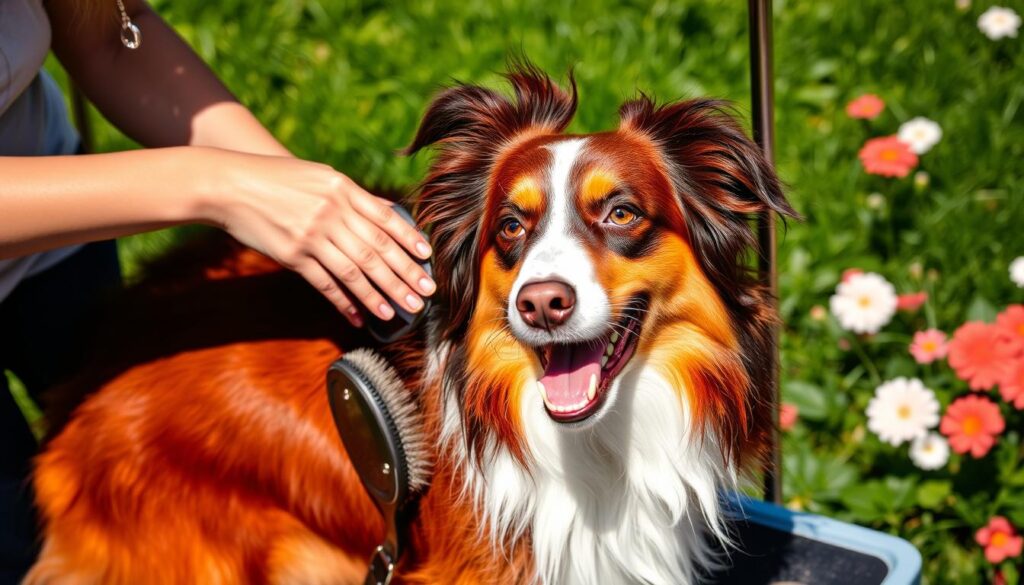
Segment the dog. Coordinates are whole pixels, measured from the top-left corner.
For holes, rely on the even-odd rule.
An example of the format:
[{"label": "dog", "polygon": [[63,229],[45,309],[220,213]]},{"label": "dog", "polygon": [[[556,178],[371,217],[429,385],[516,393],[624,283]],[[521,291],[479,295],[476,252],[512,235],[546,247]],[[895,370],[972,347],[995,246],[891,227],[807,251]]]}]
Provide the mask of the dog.
[{"label": "dog", "polygon": [[[586,135],[564,134],[577,108],[577,88],[571,76],[566,90],[528,63],[510,69],[511,96],[473,84],[447,88],[429,105],[408,154],[433,146],[438,152],[415,200],[420,223],[430,231],[438,290],[422,329],[380,349],[415,395],[437,450],[432,482],[421,497],[408,527],[410,544],[397,569],[395,583],[677,584],[698,582],[717,561],[715,543],[729,540],[719,495],[762,462],[774,425],[767,389],[774,315],[769,295],[748,267],[752,215],[769,211],[794,216],[771,166],[719,101],[696,99],[659,106],[644,96],[622,104],[616,130]],[[250,250],[226,242],[174,255],[128,294],[117,310],[128,325],[108,330],[110,350],[70,390],[95,391],[76,409],[37,461],[34,484],[44,527],[44,548],[26,583],[360,583],[385,526],[361,486],[331,420],[322,378],[329,363],[346,350],[368,343],[297,277]]]}]

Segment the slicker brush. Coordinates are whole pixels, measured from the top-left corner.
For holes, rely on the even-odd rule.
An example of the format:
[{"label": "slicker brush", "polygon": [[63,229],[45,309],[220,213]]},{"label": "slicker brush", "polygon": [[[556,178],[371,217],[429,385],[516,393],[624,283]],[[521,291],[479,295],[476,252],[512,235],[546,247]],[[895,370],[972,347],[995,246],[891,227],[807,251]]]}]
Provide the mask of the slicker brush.
[{"label": "slicker brush", "polygon": [[331,365],[327,374],[328,397],[335,424],[350,458],[365,488],[380,511],[386,523],[385,541],[374,551],[366,584],[383,585],[388,583],[396,561],[401,552],[403,515],[408,505],[429,483],[432,466],[432,449],[425,435],[423,418],[412,393],[407,390],[397,372],[377,353],[368,349],[359,349],[348,353]]}]

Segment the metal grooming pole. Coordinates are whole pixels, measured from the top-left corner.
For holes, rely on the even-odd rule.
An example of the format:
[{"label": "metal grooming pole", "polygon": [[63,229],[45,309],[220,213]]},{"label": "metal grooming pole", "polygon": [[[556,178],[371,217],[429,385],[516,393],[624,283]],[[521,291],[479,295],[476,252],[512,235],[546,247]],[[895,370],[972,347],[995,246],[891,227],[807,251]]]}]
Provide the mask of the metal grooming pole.
[{"label": "metal grooming pole", "polygon": [[[771,0],[748,0],[751,79],[751,103],[754,138],[770,164],[774,166],[774,110],[772,55]],[[776,253],[776,220],[774,212],[769,210],[760,215],[757,223],[758,245],[758,267],[759,277],[771,293],[771,302],[777,310],[778,295]],[[770,439],[770,456],[764,471],[764,499],[780,505],[782,500],[781,473],[781,451],[778,433],[773,430]],[[770,362],[769,396],[773,421],[778,421],[780,368],[779,363],[779,328],[773,326]]]}]

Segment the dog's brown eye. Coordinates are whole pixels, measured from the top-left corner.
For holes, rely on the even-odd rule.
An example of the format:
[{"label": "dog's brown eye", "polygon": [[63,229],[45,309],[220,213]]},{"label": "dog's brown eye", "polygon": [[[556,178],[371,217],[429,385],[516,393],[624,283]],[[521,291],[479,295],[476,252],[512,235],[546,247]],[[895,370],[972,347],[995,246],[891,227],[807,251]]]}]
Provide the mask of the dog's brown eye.
[{"label": "dog's brown eye", "polygon": [[502,236],[508,239],[517,239],[525,234],[525,227],[517,220],[513,219],[509,219],[502,224],[501,233]]},{"label": "dog's brown eye", "polygon": [[638,214],[627,207],[619,206],[613,209],[606,220],[614,225],[623,226],[629,225],[638,219]]}]

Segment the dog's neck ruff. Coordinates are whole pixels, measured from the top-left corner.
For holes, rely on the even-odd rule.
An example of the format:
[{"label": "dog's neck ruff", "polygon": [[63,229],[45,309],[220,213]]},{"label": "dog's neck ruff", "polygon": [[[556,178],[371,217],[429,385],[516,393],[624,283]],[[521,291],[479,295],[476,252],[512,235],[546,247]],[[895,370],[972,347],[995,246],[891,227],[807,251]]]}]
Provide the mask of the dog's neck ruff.
[{"label": "dog's neck ruff", "polygon": [[442,444],[445,455],[454,458],[464,477],[463,497],[470,499],[490,534],[480,536],[494,546],[498,558],[506,544],[529,537],[539,584],[593,585],[610,583],[689,584],[698,581],[700,571],[717,565],[708,538],[727,541],[719,507],[719,488],[736,485],[736,474],[723,458],[721,448],[712,432],[698,433],[691,423],[685,399],[658,374],[641,363],[632,365],[613,383],[610,408],[590,428],[574,429],[558,425],[545,412],[541,397],[535,392],[523,392],[522,414],[529,467],[524,467],[494,436],[488,438],[480,465],[466,450],[456,388],[444,389]]}]

